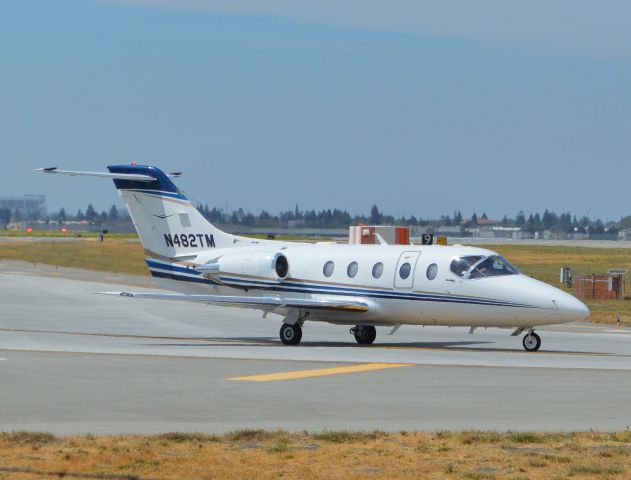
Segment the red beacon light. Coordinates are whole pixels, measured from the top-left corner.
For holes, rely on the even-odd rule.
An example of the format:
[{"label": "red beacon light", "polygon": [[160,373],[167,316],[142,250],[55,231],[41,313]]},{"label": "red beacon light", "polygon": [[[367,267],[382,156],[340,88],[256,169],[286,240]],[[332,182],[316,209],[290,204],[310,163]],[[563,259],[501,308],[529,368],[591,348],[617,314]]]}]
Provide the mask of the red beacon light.
[{"label": "red beacon light", "polygon": [[62,229],[61,227],[61,232],[63,233],[67,233],[68,231],[69,230],[65,227],[63,227]]},{"label": "red beacon light", "polygon": [[136,162],[132,162],[131,164],[132,166],[136,166],[139,164]]},{"label": "red beacon light", "polygon": [[31,233],[33,232],[33,228],[32,227],[28,227],[26,231],[28,232],[26,233]]}]

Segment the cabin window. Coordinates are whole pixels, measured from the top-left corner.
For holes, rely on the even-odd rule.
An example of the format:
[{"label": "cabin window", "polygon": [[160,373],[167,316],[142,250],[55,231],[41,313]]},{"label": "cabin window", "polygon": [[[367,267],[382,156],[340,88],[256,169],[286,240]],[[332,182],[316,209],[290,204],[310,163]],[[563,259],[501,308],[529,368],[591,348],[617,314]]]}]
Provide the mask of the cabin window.
[{"label": "cabin window", "polygon": [[407,263],[402,264],[399,270],[399,274],[400,278],[405,280],[409,277],[412,268],[410,263],[406,262]]},{"label": "cabin window", "polygon": [[357,275],[358,271],[358,263],[354,261],[348,265],[347,269],[347,273],[348,277],[353,278]]},{"label": "cabin window", "polygon": [[470,272],[468,276],[469,279],[485,278],[486,277],[512,275],[517,274],[520,272],[505,259],[498,255],[494,255],[487,258],[482,261],[478,262]]},{"label": "cabin window", "polygon": [[381,277],[383,273],[383,269],[384,267],[382,262],[378,262],[373,266],[372,270],[372,274],[375,279],[377,279]]},{"label": "cabin window", "polygon": [[334,262],[332,261],[327,261],[324,266],[323,269],[323,273],[325,277],[329,277],[333,274],[334,268]]},{"label": "cabin window", "polygon": [[464,256],[462,257],[458,257],[453,259],[450,266],[450,270],[456,275],[460,277],[464,277],[468,270],[474,265],[481,259],[484,257],[480,256]]},{"label": "cabin window", "polygon": [[426,276],[429,281],[434,280],[436,277],[438,272],[438,268],[437,264],[433,263],[428,266],[426,273]]}]

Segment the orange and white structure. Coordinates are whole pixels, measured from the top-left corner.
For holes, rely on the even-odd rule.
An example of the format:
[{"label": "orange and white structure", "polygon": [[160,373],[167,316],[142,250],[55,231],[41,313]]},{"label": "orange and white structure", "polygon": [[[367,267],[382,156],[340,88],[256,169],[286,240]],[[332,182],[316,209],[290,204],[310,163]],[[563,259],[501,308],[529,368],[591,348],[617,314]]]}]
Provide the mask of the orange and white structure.
[{"label": "orange and white structure", "polygon": [[371,226],[359,225],[359,226],[349,226],[349,244],[363,244],[374,245],[384,243],[391,245],[410,245],[410,232],[409,227],[393,226]]}]

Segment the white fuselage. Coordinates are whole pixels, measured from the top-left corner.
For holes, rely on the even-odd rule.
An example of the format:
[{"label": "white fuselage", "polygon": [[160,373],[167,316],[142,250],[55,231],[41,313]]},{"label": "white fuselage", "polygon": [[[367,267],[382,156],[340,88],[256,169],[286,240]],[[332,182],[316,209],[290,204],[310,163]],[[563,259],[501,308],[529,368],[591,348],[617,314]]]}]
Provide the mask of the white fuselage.
[{"label": "white fuselage", "polygon": [[[370,306],[369,312],[359,313],[313,312],[308,319],[348,325],[396,325],[400,324],[507,327],[530,327],[584,319],[590,313],[584,304],[568,293],[522,274],[470,279],[462,278],[450,270],[452,259],[463,256],[492,256],[494,252],[479,248],[459,246],[437,246],[313,244],[270,242],[264,244],[202,251],[186,266],[176,266],[172,263],[148,258],[148,264],[159,286],[186,294],[244,295],[250,296],[274,294],[285,298],[350,299],[360,298]],[[194,268],[223,257],[228,258],[236,252],[239,256],[237,266],[212,277],[202,275]],[[258,259],[265,253],[275,254],[280,252],[288,259],[289,273],[285,279],[279,280],[264,263],[262,267]],[[404,263],[410,263],[409,276],[402,278],[400,270]],[[333,262],[332,272],[325,272],[326,262]],[[375,268],[382,271],[380,275],[372,275]]]}]

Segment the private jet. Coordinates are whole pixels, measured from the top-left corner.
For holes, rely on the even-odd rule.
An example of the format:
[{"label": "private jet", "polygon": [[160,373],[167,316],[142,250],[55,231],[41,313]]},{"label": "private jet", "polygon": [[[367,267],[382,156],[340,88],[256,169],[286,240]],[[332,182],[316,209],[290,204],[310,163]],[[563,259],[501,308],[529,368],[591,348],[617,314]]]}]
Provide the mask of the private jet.
[{"label": "private jet", "polygon": [[112,179],[128,210],[145,251],[147,265],[158,287],[174,293],[150,292],[102,292],[123,297],[184,301],[262,310],[263,317],[274,313],[283,317],[279,340],[286,345],[300,344],[306,320],[348,326],[357,343],[366,345],[375,342],[377,326],[390,327],[392,335],[401,325],[467,327],[471,333],[479,327],[511,328],[513,337],[524,333],[523,348],[530,353],[539,350],[542,340],[534,330],[540,326],[586,319],[590,312],[583,303],[568,293],[523,274],[497,252],[471,246],[304,243],[254,239],[226,233],[209,223],[173,181],[180,173],[166,174],[157,167],[133,164],[109,166],[107,172],[92,172],[61,170],[55,167],[36,169],[42,173]]}]

